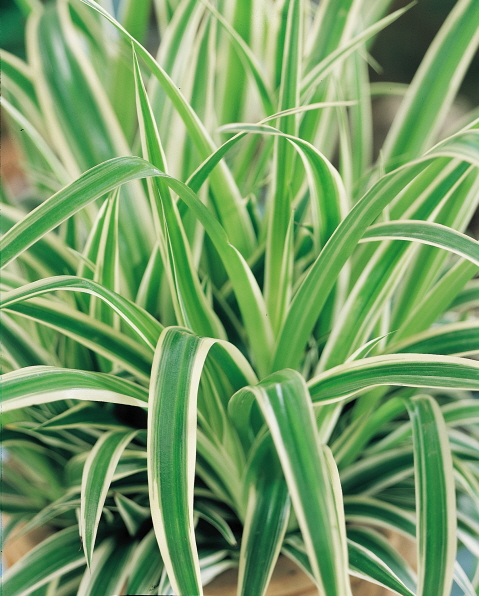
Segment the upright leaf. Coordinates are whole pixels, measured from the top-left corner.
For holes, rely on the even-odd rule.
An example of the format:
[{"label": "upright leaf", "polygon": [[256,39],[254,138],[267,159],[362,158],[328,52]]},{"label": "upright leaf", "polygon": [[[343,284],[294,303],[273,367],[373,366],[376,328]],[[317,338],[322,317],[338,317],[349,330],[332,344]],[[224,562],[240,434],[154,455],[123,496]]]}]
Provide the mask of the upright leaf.
[{"label": "upright leaf", "polygon": [[137,431],[127,433],[110,431],[102,434],[87,458],[82,476],[80,522],[80,532],[88,565],[91,565],[92,557],[101,514],[110,485],[118,462],[126,446],[134,437]]},{"label": "upright leaf", "polygon": [[454,565],[456,554],[456,517],[455,486],[451,451],[447,437],[447,430],[439,406],[431,396],[418,396],[407,402],[413,431],[416,495],[418,558],[418,596],[449,596],[452,586]]},{"label": "upright leaf", "polygon": [[309,393],[302,377],[296,371],[284,370],[270,376],[254,387],[245,388],[233,396],[230,406],[232,416],[237,408],[250,408],[252,400],[256,398],[270,431],[286,480],[291,498],[305,544],[314,578],[322,590],[329,595],[348,596],[350,591],[347,569],[346,548],[344,542],[344,528],[340,528],[340,517],[337,512],[329,459],[319,442]]},{"label": "upright leaf", "polygon": [[[160,246],[163,247],[164,263],[168,263],[173,295],[175,295],[174,303],[177,307],[177,317],[180,324],[187,326],[200,335],[225,339],[225,333],[218,318],[207,301],[194,267],[189,245],[177,207],[171,195],[170,190],[162,179],[151,181],[150,189],[153,203],[152,209],[157,219],[157,232],[162,235]],[[135,64],[134,62],[138,112],[144,157],[161,170],[166,172],[166,167],[163,150],[154,118],[142,80],[135,53]]]},{"label": "upright leaf", "polygon": [[474,0],[459,0],[451,12],[430,47],[409,88],[384,145],[382,158],[387,162],[390,169],[417,157],[429,148],[453,101],[466,71],[479,43],[479,4]]},{"label": "upright leaf", "polygon": [[250,464],[250,471],[246,475],[248,503],[241,544],[238,583],[238,595],[245,596],[252,594],[264,595],[267,588],[282,545],[290,513],[290,499],[287,486],[269,436],[259,444]]}]

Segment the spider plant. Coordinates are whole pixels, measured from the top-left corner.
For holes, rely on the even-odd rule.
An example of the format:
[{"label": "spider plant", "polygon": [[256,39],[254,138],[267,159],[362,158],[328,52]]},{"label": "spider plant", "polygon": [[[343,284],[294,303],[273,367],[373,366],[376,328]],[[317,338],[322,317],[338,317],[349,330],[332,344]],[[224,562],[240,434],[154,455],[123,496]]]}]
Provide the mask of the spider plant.
[{"label": "spider plant", "polygon": [[[109,1],[65,0],[44,4],[31,0],[20,3],[27,16],[27,61],[2,53],[3,110],[20,148],[28,189],[18,198],[2,186],[2,322],[3,326],[2,439],[9,458],[3,472],[3,510],[10,519],[3,536],[47,525],[57,530],[5,573],[2,595],[203,594],[203,586],[227,568],[238,567],[238,596],[263,596],[280,553],[294,560],[314,580],[322,596],[350,596],[350,575],[362,577],[404,596],[449,596],[454,581],[467,596],[479,594],[479,402],[472,393],[479,390],[479,279],[479,243],[465,232],[479,202],[479,124],[477,110],[467,114],[450,137],[441,132],[479,41],[479,2],[458,0],[429,49],[410,86],[369,84],[368,65],[374,37],[411,7],[392,12],[389,0],[218,0],[121,1],[115,10]],[[373,155],[372,100],[389,93],[403,98],[378,158]],[[391,529],[416,541],[417,574],[387,540]],[[467,575],[455,558],[458,547],[468,550],[477,570]],[[160,47],[151,48],[151,10]]]}]

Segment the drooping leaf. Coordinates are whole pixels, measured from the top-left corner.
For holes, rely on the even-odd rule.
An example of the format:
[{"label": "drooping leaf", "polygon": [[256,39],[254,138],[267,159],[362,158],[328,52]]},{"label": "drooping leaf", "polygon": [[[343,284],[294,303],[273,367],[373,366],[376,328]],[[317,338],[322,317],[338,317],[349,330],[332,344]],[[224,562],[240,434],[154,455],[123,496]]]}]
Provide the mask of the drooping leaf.
[{"label": "drooping leaf", "polygon": [[91,401],[101,401],[146,407],[148,400],[147,391],[140,386],[124,379],[95,372],[70,370],[63,368],[40,366],[24,368],[18,371],[13,371],[2,376],[2,412],[33,405],[52,402],[67,399],[77,399]]},{"label": "drooping leaf", "polygon": [[479,267],[479,242],[467,236],[449,228],[436,223],[409,220],[407,221],[397,221],[378,224],[370,227],[365,233],[362,240],[398,239],[415,241],[446,249],[460,256],[469,260]]},{"label": "drooping leaf", "polygon": [[91,280],[70,276],[58,276],[56,277],[43,279],[3,294],[0,303],[0,307],[7,308],[16,302],[26,300],[50,292],[58,290],[65,290],[83,292],[97,296],[107,304],[146,341],[151,348],[155,346],[162,328],[159,322],[135,304],[117,293]]},{"label": "drooping leaf", "polygon": [[112,159],[90,169],[76,180],[59,191],[32,211],[5,234],[0,241],[0,249],[3,254],[2,266],[6,265],[45,234],[52,230],[75,213],[96,199],[113,189],[129,181],[159,174],[158,170],[140,158],[134,157],[121,157]]},{"label": "drooping leaf", "polygon": [[392,355],[377,356],[347,363],[329,370],[312,379],[307,383],[314,403],[334,402],[355,394],[364,389],[384,385],[394,385],[418,387],[429,387],[452,388],[477,390],[479,386],[479,364],[474,361],[450,356],[396,354]]}]

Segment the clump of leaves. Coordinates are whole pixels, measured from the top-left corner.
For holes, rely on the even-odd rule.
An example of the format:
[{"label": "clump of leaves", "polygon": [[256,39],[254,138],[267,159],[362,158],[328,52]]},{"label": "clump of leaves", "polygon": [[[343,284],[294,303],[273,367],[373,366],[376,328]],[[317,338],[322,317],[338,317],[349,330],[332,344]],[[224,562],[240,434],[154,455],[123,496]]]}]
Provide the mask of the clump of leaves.
[{"label": "clump of leaves", "polygon": [[[12,463],[5,467],[3,509],[11,520],[6,532],[49,524],[58,530],[5,573],[3,595],[203,594],[203,585],[229,567],[239,566],[238,595],[263,596],[280,551],[297,562],[313,579],[324,596],[350,595],[349,575],[358,575],[403,595],[448,596],[454,580],[468,596],[477,594],[479,574],[468,577],[455,559],[458,543],[479,560],[479,402],[470,393],[479,389],[479,326],[474,311],[479,302],[479,243],[464,232],[478,206],[479,124],[476,111],[468,114],[452,136],[441,138],[442,128],[479,40],[479,2],[459,0],[432,44],[410,87],[368,83],[368,55],[374,37],[405,10],[389,13],[391,1],[231,0],[216,3],[176,0],[153,3],[161,42],[155,59],[145,48],[151,3],[122,0],[114,17],[107,10],[108,2],[70,0],[47,4],[21,3],[28,16],[26,62],[2,53],[3,108],[21,148],[30,191],[21,203],[3,188],[3,390],[2,395],[3,441]],[[404,96],[377,161],[372,156],[372,99],[388,93]],[[417,542],[417,576],[380,531],[393,529]]]}]

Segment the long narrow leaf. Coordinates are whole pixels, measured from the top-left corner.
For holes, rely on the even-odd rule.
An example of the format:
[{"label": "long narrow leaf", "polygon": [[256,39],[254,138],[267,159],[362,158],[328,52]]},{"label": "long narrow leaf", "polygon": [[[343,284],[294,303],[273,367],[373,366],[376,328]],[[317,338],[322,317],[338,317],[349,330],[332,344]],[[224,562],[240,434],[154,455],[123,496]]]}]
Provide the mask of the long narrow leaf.
[{"label": "long narrow leaf", "polygon": [[109,487],[111,483],[117,464],[125,447],[134,437],[137,432],[105,432],[97,442],[86,460],[82,478],[80,520],[80,532],[88,565],[91,565],[92,557],[101,514]]},{"label": "long narrow leaf", "polygon": [[2,385],[1,400],[3,412],[32,405],[70,399],[76,399],[92,401],[99,401],[144,407],[147,406],[148,396],[147,391],[138,385],[126,380],[109,375],[94,372],[70,370],[63,368],[59,368],[43,366],[35,366],[8,373],[2,376]]},{"label": "long narrow leaf", "polygon": [[158,594],[158,587],[161,575],[164,569],[160,555],[154,531],[152,529],[142,540],[136,549],[132,558],[131,567],[131,572],[127,586],[127,594],[135,595]]},{"label": "long narrow leaf", "polygon": [[202,366],[207,355],[208,345],[202,343],[200,339],[189,331],[175,328],[167,328],[160,337],[152,370],[148,424],[148,460],[150,503],[155,531],[167,572],[174,589],[179,593],[202,594],[198,557],[193,528],[193,496],[196,425],[196,401]]},{"label": "long narrow leaf", "polygon": [[150,176],[158,175],[158,170],[140,158],[134,157],[123,157],[112,159],[91,169],[36,208],[6,233],[0,241],[0,249],[3,254],[2,266],[6,265],[37,240],[84,207],[111,190],[129,181]]},{"label": "long narrow leaf", "polygon": [[[477,24],[479,17],[479,5],[473,0],[459,0],[451,12],[430,47],[410,86],[385,143],[383,158],[391,167],[421,154],[434,137],[453,101],[463,77],[479,43],[479,31]],[[424,103],[425,92],[429,101]]]},{"label": "long narrow leaf", "polygon": [[296,514],[306,546],[314,578],[324,592],[331,595],[349,595],[349,581],[346,573],[347,563],[344,559],[345,550],[336,512],[328,461],[319,443],[309,394],[303,379],[299,374],[291,370],[286,370],[272,375],[254,387],[242,389],[234,398],[237,403],[242,401],[242,395],[248,400],[256,398],[268,425],[281,463]]},{"label": "long narrow leaf", "polygon": [[107,539],[95,550],[92,565],[85,570],[82,580],[78,589],[78,596],[101,596],[121,593],[128,571],[131,553],[134,543],[125,542],[121,540]]},{"label": "long narrow leaf", "polygon": [[82,292],[97,296],[107,304],[135,330],[149,346],[154,349],[162,329],[161,324],[146,312],[119,294],[93,281],[71,276],[59,276],[40,280],[16,289],[2,295],[0,303],[0,308],[7,308],[14,303],[57,290],[66,290]]},{"label": "long narrow leaf", "polygon": [[455,491],[451,453],[447,437],[447,430],[439,407],[434,399],[428,396],[417,396],[407,403],[413,430],[416,488],[416,503],[418,523],[418,596],[434,594],[441,596],[449,596],[452,586],[454,565],[456,554],[456,514]]},{"label": "long narrow leaf", "polygon": [[2,596],[25,596],[53,579],[85,564],[85,556],[79,547],[80,543],[76,525],[57,532],[37,546],[7,571],[3,577]]},{"label": "long narrow leaf", "polygon": [[[177,207],[171,196],[169,188],[162,179],[157,179],[151,183],[156,184],[158,188],[150,190],[155,195],[155,189],[161,198],[161,205],[153,205],[157,212],[158,224],[158,232],[162,231],[164,236],[162,246],[169,247],[165,261],[169,262],[170,276],[173,282],[173,293],[177,294],[175,303],[179,306],[180,323],[186,325],[198,334],[212,337],[225,338],[225,333],[219,320],[208,303],[200,285],[194,266],[187,239]],[[135,56],[135,73],[137,102],[144,157],[160,169],[166,171],[164,160],[164,155],[155,121],[141,77],[138,63]]]},{"label": "long narrow leaf", "polygon": [[298,367],[301,353],[342,267],[344,266],[354,247],[364,233],[367,227],[381,212],[400,190],[425,168],[431,159],[438,155],[456,158],[479,165],[478,131],[468,131],[463,134],[454,136],[439,145],[425,157],[383,177],[360,199],[335,231],[309,271],[293,300],[288,314],[278,340],[273,368],[281,368],[285,366]]},{"label": "long narrow leaf", "polygon": [[9,310],[18,314],[39,322],[71,338],[101,355],[112,360],[142,379],[148,379],[152,358],[152,349],[136,341],[89,316],[84,314],[69,307],[64,303],[53,302],[42,298],[37,298],[28,302],[19,302],[11,305]]},{"label": "long narrow leaf", "polygon": [[479,242],[463,234],[445,226],[435,223],[409,220],[407,221],[396,221],[383,223],[372,226],[365,232],[361,241],[368,241],[390,239],[410,240],[446,249],[462,257],[467,259],[479,267]]},{"label": "long narrow leaf", "polygon": [[313,378],[307,383],[314,403],[333,402],[354,394],[364,389],[381,385],[393,385],[419,387],[455,388],[475,390],[479,389],[479,363],[474,361],[450,356],[393,354],[393,355],[372,357],[340,365]]},{"label": "long narrow leaf", "polygon": [[[215,148],[197,115],[186,101],[178,88],[167,74],[154,59],[118,22],[93,0],[81,0],[86,4],[97,11],[109,21],[124,35],[132,42],[138,55],[143,59],[168,95],[184,122],[192,139],[200,153],[202,159],[206,159]],[[216,205],[222,216],[223,222],[235,245],[240,251],[248,256],[252,251],[253,233],[252,226],[245,209],[241,205],[241,198],[232,178],[226,167],[221,166],[219,171],[212,176],[211,181],[214,192],[218,195]],[[238,220],[241,221],[241,225],[237,225]]]},{"label": "long narrow leaf", "polygon": [[290,508],[290,500],[288,490],[278,462],[276,456],[272,450],[271,438],[261,443],[253,459],[247,479],[251,478],[248,493],[248,503],[241,545],[238,581],[238,594],[245,596],[255,593],[259,596],[265,593],[280,551],[289,518]]}]

